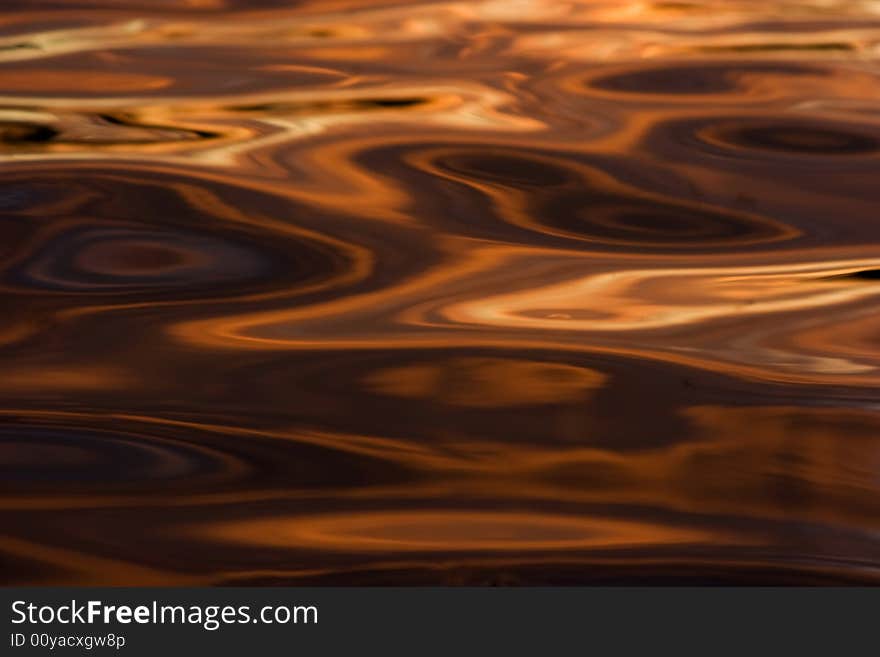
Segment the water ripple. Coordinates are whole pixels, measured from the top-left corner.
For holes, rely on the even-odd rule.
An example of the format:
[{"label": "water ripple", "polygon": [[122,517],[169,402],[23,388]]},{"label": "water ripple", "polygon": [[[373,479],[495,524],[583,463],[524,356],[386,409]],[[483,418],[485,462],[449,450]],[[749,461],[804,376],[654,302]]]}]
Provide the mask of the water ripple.
[{"label": "water ripple", "polygon": [[422,2],[234,0],[22,0],[0,11],[0,475],[0,576],[6,584],[565,584],[582,583],[873,584],[880,581],[877,528],[880,362],[878,190],[880,9],[860,0],[757,2]]}]

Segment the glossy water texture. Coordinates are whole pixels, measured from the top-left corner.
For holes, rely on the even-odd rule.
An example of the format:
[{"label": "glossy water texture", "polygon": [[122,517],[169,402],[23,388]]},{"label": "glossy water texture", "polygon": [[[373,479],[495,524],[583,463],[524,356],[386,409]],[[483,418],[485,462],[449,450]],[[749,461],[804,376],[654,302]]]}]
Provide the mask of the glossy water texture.
[{"label": "glossy water texture", "polygon": [[847,584],[880,582],[880,4],[875,0],[699,0],[692,2],[497,0],[450,2],[356,0],[17,0],[3,4],[0,26],[0,574],[5,584]]}]

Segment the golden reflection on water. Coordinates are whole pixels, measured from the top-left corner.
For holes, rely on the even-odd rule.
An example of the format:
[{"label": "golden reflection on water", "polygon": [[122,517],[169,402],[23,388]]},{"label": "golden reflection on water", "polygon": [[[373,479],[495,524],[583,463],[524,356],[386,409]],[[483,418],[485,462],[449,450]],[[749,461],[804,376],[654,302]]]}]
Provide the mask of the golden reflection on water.
[{"label": "golden reflection on water", "polygon": [[25,0],[0,11],[0,286],[4,299],[0,323],[0,572],[9,584],[277,584],[876,583],[880,578],[880,396],[880,233],[878,227],[880,3],[864,0],[641,2],[551,0],[454,2],[231,0]]}]

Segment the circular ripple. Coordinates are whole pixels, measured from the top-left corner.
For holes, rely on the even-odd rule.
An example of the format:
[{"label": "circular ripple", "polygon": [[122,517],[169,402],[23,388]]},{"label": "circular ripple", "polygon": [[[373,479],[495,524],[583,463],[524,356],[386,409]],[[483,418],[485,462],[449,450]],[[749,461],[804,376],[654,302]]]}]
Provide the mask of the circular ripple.
[{"label": "circular ripple", "polygon": [[78,490],[126,489],[163,482],[186,482],[187,486],[208,480],[216,482],[218,477],[227,476],[242,468],[235,460],[211,449],[153,436],[123,434],[111,431],[43,427],[21,425],[0,429],[0,477],[18,491],[41,489],[59,490],[64,486]]},{"label": "circular ripple", "polygon": [[62,169],[50,172],[10,174],[0,185],[0,235],[17,259],[7,267],[3,279],[11,285],[74,294],[135,295],[145,300],[161,297],[212,298],[248,293],[257,288],[270,288],[288,294],[309,284],[325,281],[348,271],[352,264],[347,245],[314,231],[307,233],[272,217],[287,219],[297,208],[287,199],[230,184],[146,171],[116,174]]},{"label": "circular ripple", "polygon": [[747,63],[731,62],[698,65],[686,64],[659,66],[646,66],[642,68],[624,70],[589,78],[581,83],[588,89],[617,94],[680,96],[696,96],[734,94],[741,102],[746,79],[751,77],[762,78],[769,76],[812,76],[827,75],[822,69],[802,65],[773,62],[763,63]]},{"label": "circular ripple", "polygon": [[687,250],[757,244],[789,239],[797,233],[794,229],[761,216],[672,199],[634,189],[597,170],[556,157],[524,151],[512,153],[500,149],[463,147],[456,150],[440,149],[432,154],[426,168],[489,195],[500,218],[530,230],[610,246]]},{"label": "circular ripple", "polygon": [[880,129],[862,124],[807,119],[798,117],[731,117],[714,119],[693,119],[665,122],[656,126],[647,139],[665,154],[668,149],[663,143],[673,141],[695,150],[704,151],[719,156],[769,160],[783,158],[799,164],[809,164],[827,159],[837,161],[842,159],[871,157],[880,153]]},{"label": "circular ripple", "polygon": [[558,363],[512,359],[480,357],[445,358],[441,363],[424,362],[393,367],[375,372],[366,378],[366,383],[371,390],[388,396],[439,401],[445,404],[475,408],[491,408],[532,405],[568,403],[585,400],[593,392],[604,384],[607,377],[597,370]]},{"label": "circular ripple", "polygon": [[772,242],[790,238],[795,234],[793,229],[756,215],[710,208],[694,204],[677,203],[648,197],[595,194],[587,192],[556,197],[542,204],[533,215],[547,229],[561,232],[568,236],[595,242],[645,248],[701,249],[710,246],[733,246]]},{"label": "circular ripple", "polygon": [[21,267],[21,279],[37,287],[75,292],[133,292],[154,288],[190,288],[230,282],[242,282],[255,279],[266,273],[267,264],[263,255],[259,252],[209,236],[157,231],[136,227],[126,229],[88,227],[63,233],[44,246],[38,255]]},{"label": "circular ripple", "polygon": [[201,536],[261,546],[316,549],[352,552],[429,552],[566,550],[706,541],[706,536],[701,532],[620,520],[551,514],[477,511],[423,510],[419,511],[382,511],[307,517],[282,517],[235,521],[205,528]]},{"label": "circular ripple", "polygon": [[738,123],[717,125],[702,131],[701,136],[707,142],[728,147],[796,154],[819,155],[859,155],[875,153],[880,149],[880,140],[874,136],[850,131],[846,129],[806,123],[767,122],[758,124]]}]

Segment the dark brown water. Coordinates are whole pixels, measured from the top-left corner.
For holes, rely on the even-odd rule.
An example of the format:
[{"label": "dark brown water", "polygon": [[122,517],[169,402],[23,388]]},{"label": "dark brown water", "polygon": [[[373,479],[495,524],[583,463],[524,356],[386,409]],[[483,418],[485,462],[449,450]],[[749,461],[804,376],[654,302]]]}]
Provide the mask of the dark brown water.
[{"label": "dark brown water", "polygon": [[644,2],[539,0],[454,2],[217,0],[18,0],[3,4],[0,26],[0,569],[5,584],[280,584],[871,583],[880,580],[880,6],[870,0]]}]

